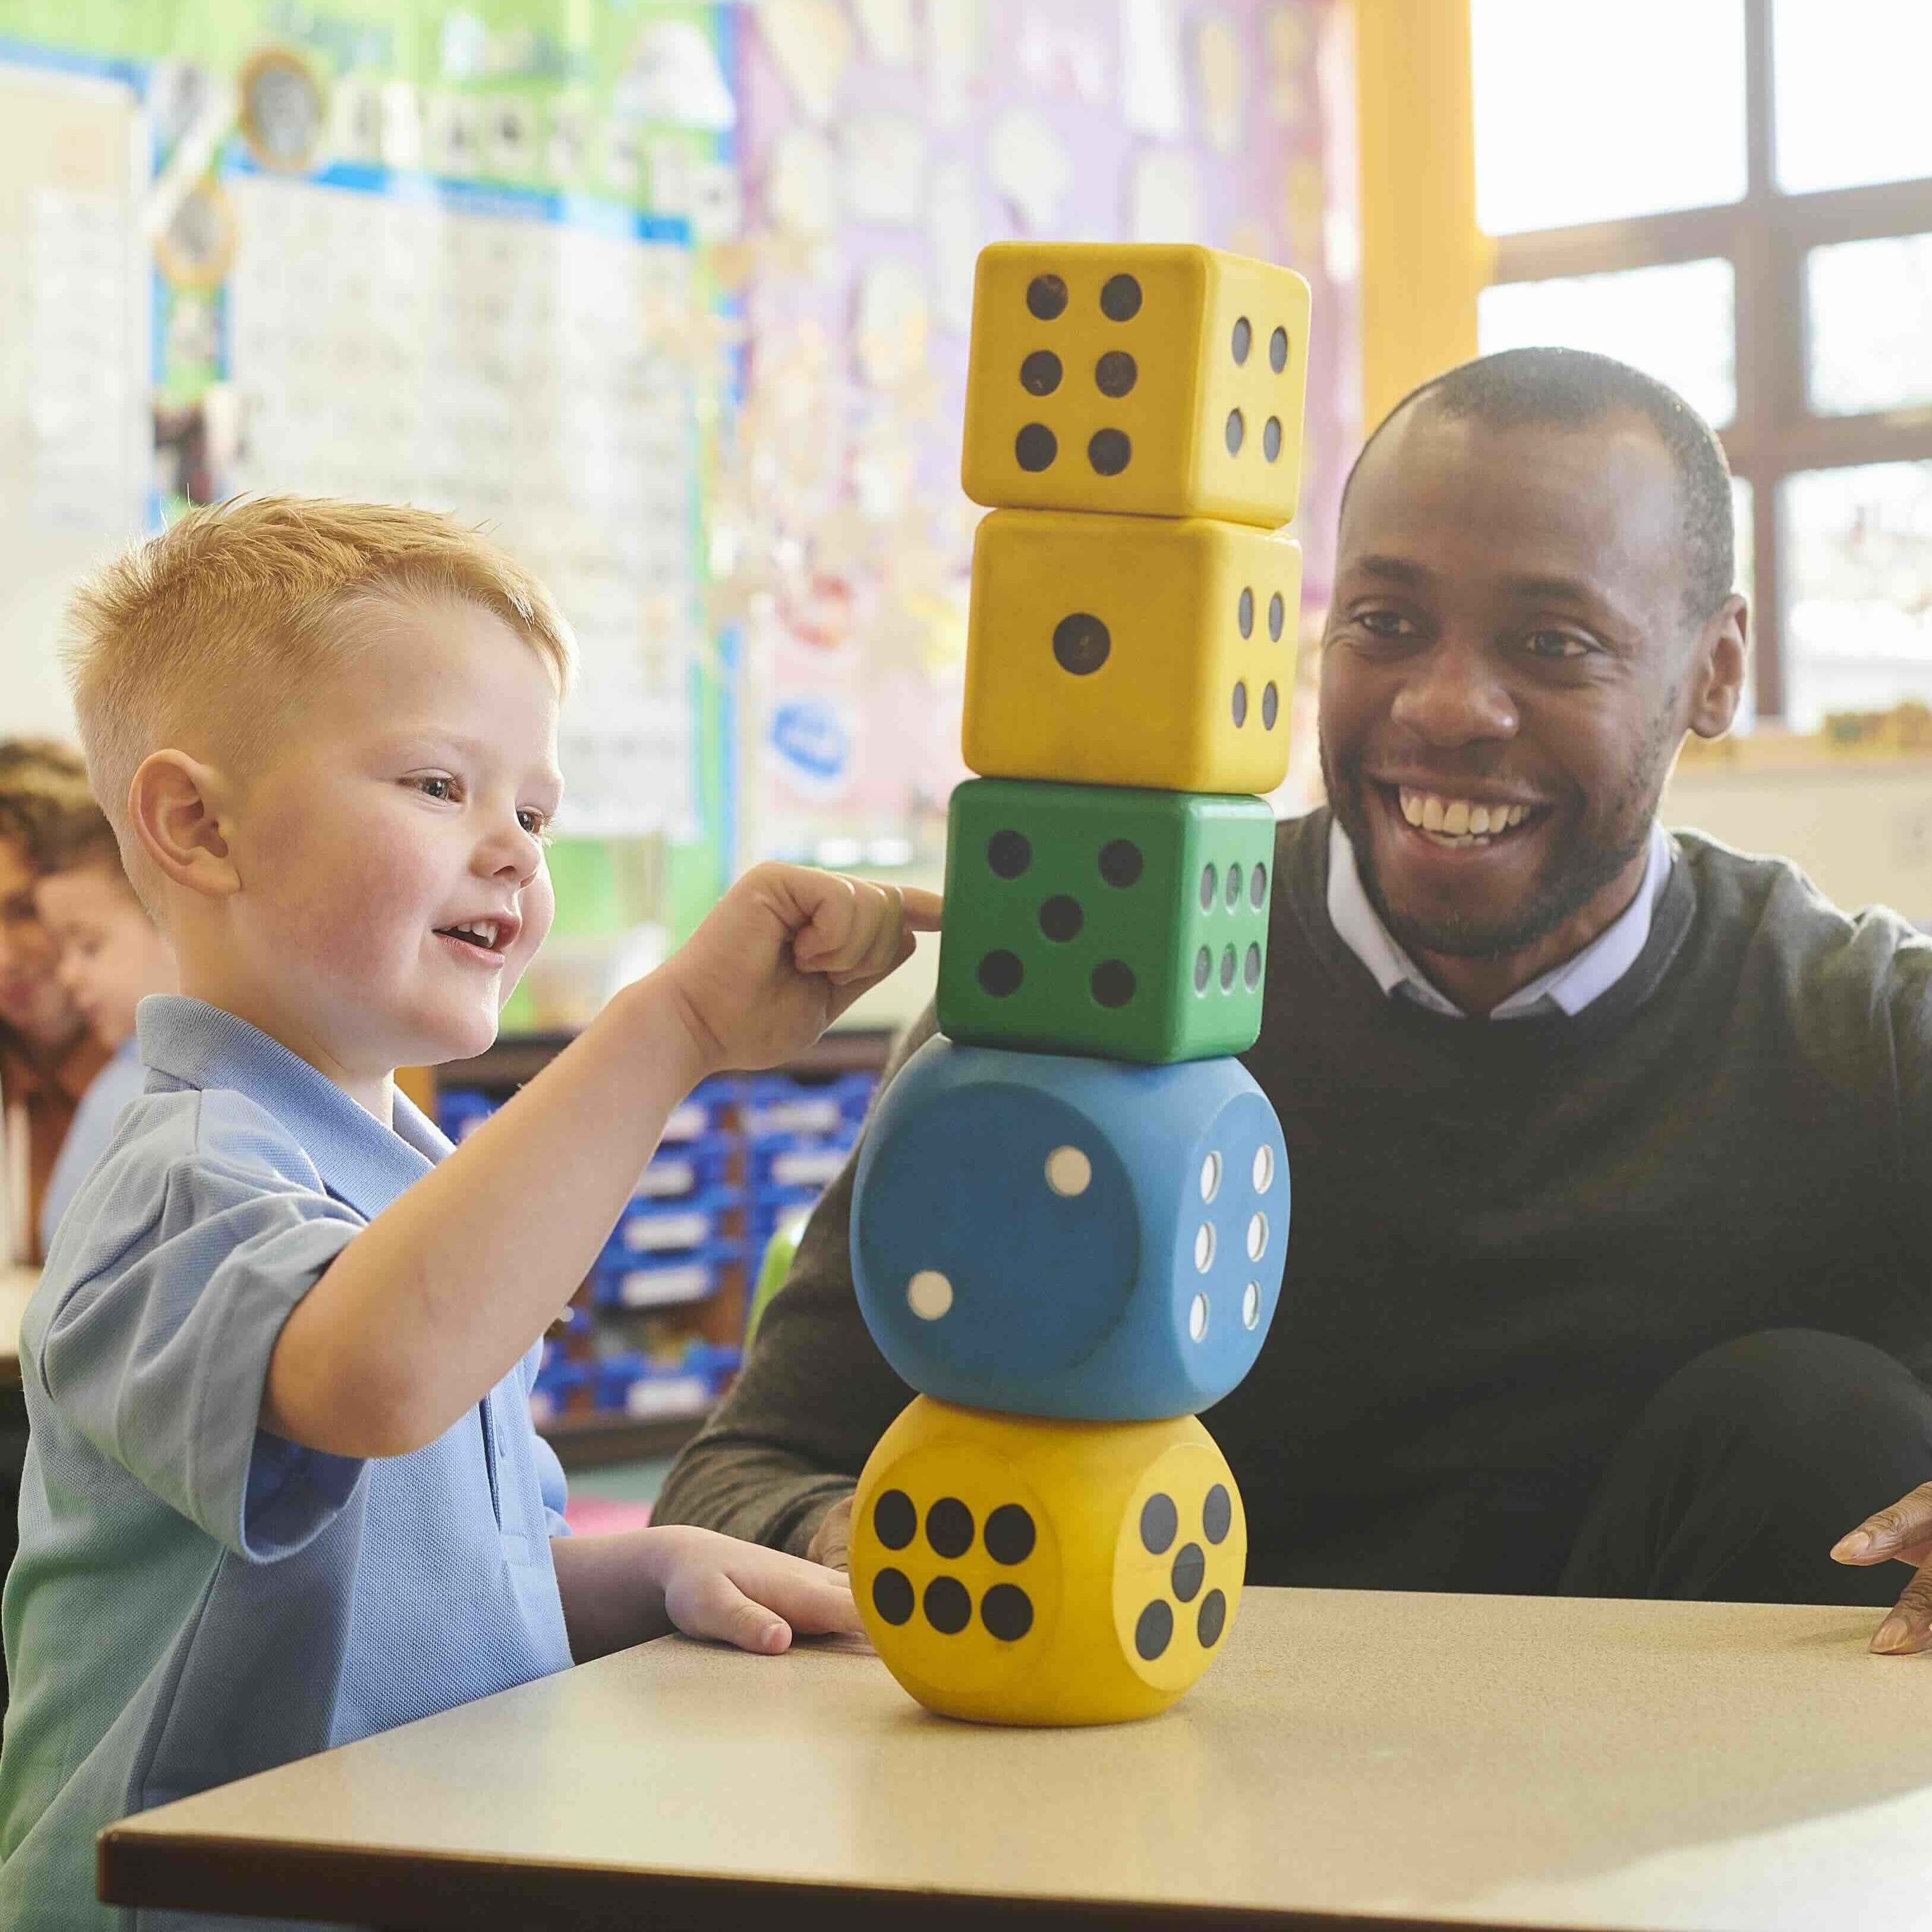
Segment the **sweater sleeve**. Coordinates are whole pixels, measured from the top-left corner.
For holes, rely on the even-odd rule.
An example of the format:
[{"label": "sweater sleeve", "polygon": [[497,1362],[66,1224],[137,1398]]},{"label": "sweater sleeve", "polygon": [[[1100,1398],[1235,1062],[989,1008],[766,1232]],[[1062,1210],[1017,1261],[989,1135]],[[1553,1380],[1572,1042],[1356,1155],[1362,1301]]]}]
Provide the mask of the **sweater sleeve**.
[{"label": "sweater sleeve", "polygon": [[[802,1555],[826,1510],[852,1490],[871,1449],[914,1394],[887,1365],[866,1328],[856,1301],[850,1259],[850,1214],[857,1148],[814,1210],[783,1288],[769,1306],[737,1384],[673,1467],[653,1514],[656,1522],[700,1526]],[[907,1058],[936,1031],[929,1007],[901,1039],[880,1082],[881,1093]]]}]

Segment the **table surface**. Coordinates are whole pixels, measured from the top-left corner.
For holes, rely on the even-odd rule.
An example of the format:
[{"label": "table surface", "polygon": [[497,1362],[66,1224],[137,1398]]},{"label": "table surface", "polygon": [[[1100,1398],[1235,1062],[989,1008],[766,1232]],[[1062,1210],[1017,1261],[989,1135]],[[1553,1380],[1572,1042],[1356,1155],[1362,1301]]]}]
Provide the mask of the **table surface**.
[{"label": "table surface", "polygon": [[39,1280],[39,1270],[33,1268],[0,1262],[0,1384],[19,1382],[19,1338],[21,1321],[27,1304]]},{"label": "table surface", "polygon": [[1932,1660],[1874,1658],[1866,1650],[1874,1610],[1251,1589],[1218,1664],[1173,1710],[1149,1723],[1086,1730],[1008,1731],[934,1719],[907,1700],[862,1640],[803,1646],[776,1660],[670,1638],[142,1815],[103,1834],[104,1894],[113,1900],[322,1916],[392,1926],[962,1926],[1011,1920],[1060,1924],[1376,1924],[1718,1932],[1932,1926]]}]

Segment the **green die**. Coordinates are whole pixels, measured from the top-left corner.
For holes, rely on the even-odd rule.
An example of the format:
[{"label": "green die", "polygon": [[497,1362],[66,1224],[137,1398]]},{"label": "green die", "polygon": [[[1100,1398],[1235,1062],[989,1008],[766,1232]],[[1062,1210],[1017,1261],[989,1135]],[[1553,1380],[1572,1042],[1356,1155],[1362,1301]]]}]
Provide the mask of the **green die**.
[{"label": "green die", "polygon": [[937,1002],[939,1030],[957,1041],[1157,1064],[1239,1054],[1255,1042],[1262,1015],[1275,827],[1271,808],[1257,797],[994,779],[964,782],[952,792]]}]

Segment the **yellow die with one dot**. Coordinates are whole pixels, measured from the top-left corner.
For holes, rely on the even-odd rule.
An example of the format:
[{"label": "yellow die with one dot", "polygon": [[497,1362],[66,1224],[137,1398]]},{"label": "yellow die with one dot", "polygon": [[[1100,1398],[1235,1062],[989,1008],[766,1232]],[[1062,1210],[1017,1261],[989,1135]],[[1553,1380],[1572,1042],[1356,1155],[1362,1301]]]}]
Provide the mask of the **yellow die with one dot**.
[{"label": "yellow die with one dot", "polygon": [[1310,292],[1306,281],[1289,269],[1193,245],[1006,242],[982,249],[976,268],[966,400],[962,488],[982,505],[1175,517],[1204,516],[1274,528],[1295,512],[1300,466]]},{"label": "yellow die with one dot", "polygon": [[1289,755],[1288,708],[1294,685],[1301,569],[1300,547],[1288,537],[1216,520],[1000,510],[982,519],[975,537],[962,736],[964,762],[982,776],[1208,793],[1268,794],[1283,782]]},{"label": "yellow die with one dot", "polygon": [[1101,1724],[1154,1715],[1178,1699],[1224,1646],[1240,1597],[1246,1549],[1245,1516],[1232,1472],[1207,1430],[1192,1417],[1133,1424],[1078,1423],[963,1409],[920,1396],[897,1418],[865,1466],[854,1499],[850,1559],[854,1594],[872,1641],[900,1685],[928,1708],[958,1718],[1016,1725]]}]

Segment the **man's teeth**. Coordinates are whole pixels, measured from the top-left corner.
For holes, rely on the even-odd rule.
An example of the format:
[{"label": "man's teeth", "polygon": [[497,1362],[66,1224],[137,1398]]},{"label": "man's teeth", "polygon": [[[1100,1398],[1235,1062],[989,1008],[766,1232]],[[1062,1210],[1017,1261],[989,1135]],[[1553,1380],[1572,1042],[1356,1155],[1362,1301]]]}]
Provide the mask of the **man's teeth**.
[{"label": "man's teeth", "polygon": [[1524,804],[1489,803],[1425,793],[1405,788],[1397,788],[1402,814],[1412,826],[1451,837],[1492,836],[1514,828],[1523,822],[1532,808]]}]

